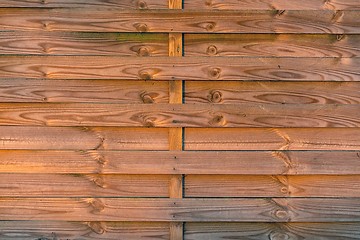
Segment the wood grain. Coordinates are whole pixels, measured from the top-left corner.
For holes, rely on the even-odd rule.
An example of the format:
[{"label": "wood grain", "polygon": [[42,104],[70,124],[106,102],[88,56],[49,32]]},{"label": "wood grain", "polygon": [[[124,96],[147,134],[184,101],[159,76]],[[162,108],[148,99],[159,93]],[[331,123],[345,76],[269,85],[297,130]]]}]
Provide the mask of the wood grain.
[{"label": "wood grain", "polygon": [[337,11],[329,10],[290,10],[286,11],[280,10],[254,11],[249,10],[239,11],[208,11],[164,10],[160,11],[148,10],[146,12],[140,11],[121,11],[111,8],[90,8],[85,11],[81,8],[60,9],[22,8],[2,8],[0,11],[0,30],[59,31],[113,32],[162,32],[205,33],[203,32],[218,33],[333,33],[337,34],[352,33],[359,33],[359,20],[360,13],[356,10],[341,10]]},{"label": "wood grain", "polygon": [[323,34],[185,34],[185,56],[231,56],[286,57],[358,57],[360,54],[360,49],[359,45],[360,35],[343,35],[339,34],[335,35]]},{"label": "wood grain", "polygon": [[0,80],[13,78],[20,79],[26,78],[29,79],[98,79],[131,80],[212,80],[263,80],[267,81],[271,80],[294,81],[360,81],[360,74],[358,70],[360,66],[360,58],[250,58],[244,57],[234,58],[184,57],[180,58],[168,57],[147,58],[129,57],[103,56],[5,56],[0,56]]},{"label": "wood grain", "polygon": [[129,0],[120,0],[122,1],[114,0],[65,0],[67,1],[59,0],[45,0],[47,1],[39,0],[2,0],[0,3],[0,7],[24,7],[39,8],[37,7],[44,8],[55,8],[53,7],[67,8],[82,7],[80,8],[97,7],[109,7],[117,9],[166,9],[168,6],[167,0],[143,0],[139,1]]},{"label": "wood grain", "polygon": [[188,128],[185,132],[185,150],[268,150],[359,150],[359,133],[357,128],[352,129],[346,128],[342,129],[328,128],[289,128],[283,129],[277,128],[273,129],[265,128],[253,129],[255,128],[215,129],[217,128],[209,129],[203,128],[199,129],[193,128]]},{"label": "wood grain", "polygon": [[340,176],[318,175],[310,176],[306,175],[298,176],[269,176],[219,175],[187,175],[185,179],[185,196],[188,197],[271,197],[341,197],[360,197],[360,175],[353,175]]},{"label": "wood grain", "polygon": [[107,33],[63,32],[28,31],[17,31],[13,32],[0,32],[0,52],[3,54],[29,54],[52,55],[108,55],[131,56],[167,56],[167,38],[166,34],[153,34],[149,33],[145,34],[131,33]]},{"label": "wood grain", "polygon": [[360,224],[356,222],[351,223],[347,222],[343,223],[339,222],[337,223],[284,223],[280,224],[268,223],[187,223],[185,230],[186,239],[191,240],[206,240],[210,239],[214,240],[231,239],[267,240],[285,239],[302,240],[311,240],[315,239],[324,240],[337,240],[341,239],[348,240],[360,239]]},{"label": "wood grain", "polygon": [[78,174],[0,174],[0,181],[1,197],[36,197],[40,198],[55,197],[169,197],[168,186],[170,179],[169,175],[111,175],[89,174],[86,175]]},{"label": "wood grain", "polygon": [[329,1],[317,0],[305,0],[300,2],[293,0],[284,1],[280,0],[243,0],[239,2],[239,0],[186,0],[184,3],[184,8],[187,9],[229,10],[275,10],[273,9],[282,10],[321,10],[325,9],[332,10],[360,9],[360,6],[356,0],[333,0]]},{"label": "wood grain", "polygon": [[62,239],[69,239],[118,240],[119,238],[132,240],[145,239],[143,240],[165,239],[169,239],[169,227],[167,223],[154,223],[132,222],[76,222],[54,221],[0,221],[0,229],[1,227],[0,238],[3,240],[32,240],[49,239],[53,240]]},{"label": "wood grain", "polygon": [[140,151],[111,151],[93,150],[83,151],[15,150],[1,150],[0,173],[65,174],[92,174],[96,173],[111,174],[166,174],[170,175],[187,174],[232,174],[255,175],[344,175],[358,175],[360,171],[359,151],[236,151]]},{"label": "wood grain", "polygon": [[274,104],[228,104],[224,105],[214,104],[116,104],[63,103],[16,103],[8,104],[4,103],[0,105],[0,126],[7,126],[99,126],[134,127],[256,127],[360,127],[360,105],[316,104],[311,105],[295,104],[280,105]]},{"label": "wood grain", "polygon": [[224,81],[220,82],[202,81],[186,81],[185,102],[189,104],[202,103],[238,104],[247,103],[253,103],[260,104],[264,103],[281,104],[360,104],[360,85],[356,82],[269,82],[248,82]]},{"label": "wood grain", "polygon": [[58,127],[30,127],[9,126],[5,127],[0,127],[0,149],[17,149],[40,150],[127,150],[168,150],[168,130],[163,128],[156,129],[146,128],[127,128],[85,127],[81,128],[73,127],[68,128]]},{"label": "wood grain", "polygon": [[358,198],[347,198],[343,199],[325,198],[252,198],[224,199],[207,199],[200,198],[194,199],[134,198],[32,198],[0,198],[0,213],[3,220],[50,220],[73,221],[141,221],[161,222],[166,221],[177,222],[187,221],[220,222],[323,222],[331,222],[360,221],[360,202]]},{"label": "wood grain", "polygon": [[0,81],[0,102],[7,102],[11,103],[18,102],[24,102],[28,103],[33,102],[50,102],[65,103],[76,102],[99,103],[130,103],[135,104],[150,103],[165,103],[169,102],[168,83],[165,81],[139,81],[105,80],[54,80],[46,81],[42,80],[6,79]]}]

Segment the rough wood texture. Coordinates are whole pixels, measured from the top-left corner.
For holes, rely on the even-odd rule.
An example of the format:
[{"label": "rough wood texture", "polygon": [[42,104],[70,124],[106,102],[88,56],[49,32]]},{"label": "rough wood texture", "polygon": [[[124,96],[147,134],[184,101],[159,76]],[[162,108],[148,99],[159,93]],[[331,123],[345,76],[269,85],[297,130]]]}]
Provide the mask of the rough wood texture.
[{"label": "rough wood texture", "polygon": [[0,212],[3,220],[51,220],[74,221],[143,221],[160,222],[164,221],[179,222],[194,221],[215,222],[229,222],[233,221],[244,222],[339,222],[351,221],[358,222],[360,218],[360,202],[358,198],[335,199],[331,198],[249,198],[227,199],[207,199],[200,198],[194,199],[132,198],[32,198],[0,198]]},{"label": "rough wood texture", "polygon": [[337,240],[341,239],[348,240],[360,239],[360,225],[357,221],[356,223],[283,223],[285,224],[273,223],[190,223],[186,224],[185,235],[186,233],[186,239],[191,240],[206,240],[210,239],[214,240],[233,239],[265,240],[278,240],[282,239],[305,240],[311,240],[315,239],[324,240]]},{"label": "rough wood texture", "polygon": [[358,128],[351,129],[347,128],[342,129],[328,128],[289,128],[285,129],[279,128],[262,128],[256,129],[252,128],[222,129],[209,129],[203,128],[199,129],[189,128],[185,132],[185,150],[255,150],[259,151],[264,150],[355,150],[359,150],[359,144],[360,132]]},{"label": "rough wood texture", "polygon": [[193,104],[198,103],[212,103],[231,104],[252,103],[259,104],[263,103],[282,104],[360,104],[360,83],[354,82],[267,82],[246,82],[224,81],[220,82],[202,81],[186,81],[185,103]]},{"label": "rough wood texture", "polygon": [[185,57],[181,58],[167,57],[148,58],[128,57],[102,56],[5,56],[0,56],[0,79],[19,78],[52,79],[81,79],[152,80],[245,80],[263,80],[267,81],[271,80],[294,81],[360,81],[360,74],[358,70],[360,66],[360,58],[251,58],[241,57],[234,59],[233,57],[223,58],[195,57]]},{"label": "rough wood texture", "polygon": [[132,222],[76,222],[54,221],[0,221],[0,238],[3,240],[46,240],[71,239],[114,240],[123,239],[132,240],[145,239],[143,240],[165,239],[169,239],[169,227],[167,223],[154,223]]},{"label": "rough wood texture", "polygon": [[2,54],[30,54],[53,55],[108,55],[131,56],[167,56],[167,34],[152,34],[124,33],[90,33],[68,32],[61,32],[31,31],[29,32],[0,32],[0,50]]},{"label": "rough wood texture", "polygon": [[185,34],[185,56],[247,56],[252,57],[256,56],[263,57],[294,57],[298,58],[303,57],[358,57],[360,54],[360,48],[359,43],[360,39],[360,35],[349,35],[309,34]]},{"label": "rough wood texture", "polygon": [[326,174],[330,175],[347,174],[359,174],[360,168],[359,151],[236,151],[214,151],[210,152],[188,151],[183,152],[175,151],[103,151],[99,150],[77,151],[52,151],[18,150],[14,151],[1,150],[0,173],[40,173],[85,174],[99,173],[108,174],[194,174],[217,174],[270,175],[303,175]]},{"label": "rough wood texture", "polygon": [[99,9],[97,8],[90,8],[85,11],[81,8],[63,9],[51,9],[31,8],[27,9],[15,8],[0,9],[0,29],[5,30],[81,31],[94,32],[171,32],[195,33],[197,32],[224,33],[333,33],[337,34],[350,33],[360,33],[358,26],[360,21],[360,15],[359,11],[353,10],[338,11],[328,10],[320,10],[316,11],[308,10],[290,10],[286,11],[280,10],[256,11],[247,10],[241,11],[198,11],[170,10],[156,11],[150,10],[145,12],[139,11],[120,11],[116,9],[108,8]]},{"label": "rough wood texture", "polygon": [[229,104],[225,105],[213,104],[206,105],[202,104],[96,104],[79,103],[75,104],[68,103],[64,104],[52,103],[18,103],[6,104],[2,103],[0,107],[1,114],[0,123],[1,126],[21,125],[28,126],[100,126],[143,127],[344,127],[360,127],[360,105],[339,105],[335,104],[321,105],[317,104],[312,105],[292,104],[286,105],[264,104],[259,105],[251,104]]},{"label": "rough wood texture", "polygon": [[185,197],[360,197],[360,175],[334,176],[325,175],[319,176],[318,175],[312,176],[259,176],[226,175],[188,175],[185,180],[186,185],[185,192]]}]

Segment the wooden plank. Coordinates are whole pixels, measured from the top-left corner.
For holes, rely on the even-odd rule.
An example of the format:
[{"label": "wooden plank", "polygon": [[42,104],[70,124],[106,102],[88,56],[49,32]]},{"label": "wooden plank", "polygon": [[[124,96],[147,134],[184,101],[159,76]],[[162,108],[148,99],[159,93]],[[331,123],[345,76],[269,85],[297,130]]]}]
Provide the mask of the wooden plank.
[{"label": "wooden plank", "polygon": [[30,127],[9,126],[5,127],[0,127],[0,149],[12,149],[51,150],[168,150],[168,129],[133,128],[122,128],[90,127],[77,128],[73,127],[69,128],[57,127]]},{"label": "wooden plank", "polygon": [[66,31],[107,32],[177,32],[188,33],[192,32],[241,33],[334,33],[338,34],[351,33],[359,33],[359,26],[360,13],[356,10],[335,11],[331,10],[290,10],[286,11],[280,10],[254,11],[249,10],[239,11],[199,11],[173,10],[175,9],[157,11],[149,10],[145,12],[139,11],[121,11],[111,8],[90,8],[85,11],[81,8],[62,9],[20,8],[2,8],[0,11],[0,30],[25,30]]},{"label": "wooden plank", "polygon": [[189,104],[200,103],[216,103],[229,104],[254,103],[259,104],[263,103],[286,104],[360,104],[360,84],[356,82],[268,82],[246,82],[224,81],[220,82],[204,81],[186,81],[185,102]]},{"label": "wooden plank", "polygon": [[99,104],[77,103],[14,103],[10,104],[4,103],[0,104],[0,110],[1,114],[0,123],[1,126],[10,126],[14,125],[23,126],[105,126],[128,127],[360,127],[360,105],[315,104],[311,105],[295,104],[289,104],[285,105],[279,104],[228,104],[224,105],[214,104]]},{"label": "wooden plank", "polygon": [[196,57],[184,57],[180,58],[170,57],[143,58],[133,57],[99,56],[5,56],[0,56],[0,79],[18,78],[39,79],[103,79],[126,80],[195,80],[263,80],[267,81],[271,80],[294,81],[360,81],[360,74],[358,70],[360,66],[360,58],[252,58],[242,57],[236,58],[232,57],[222,58]]},{"label": "wooden plank", "polygon": [[320,175],[360,174],[359,151],[236,151],[186,151],[182,152],[176,151],[111,151],[91,150],[85,151],[11,150],[0,150],[0,173],[34,173],[73,174],[91,174],[95,173],[112,174],[167,174],[171,175],[186,174],[233,174],[256,175]]},{"label": "wooden plank", "polygon": [[[360,40],[360,35],[350,35],[306,34],[215,34],[185,34],[185,56],[242,56],[275,57],[356,57],[360,56],[360,47],[358,43]],[[242,4],[237,5],[242,6]]]},{"label": "wooden plank", "polygon": [[329,198],[261,198],[214,199],[204,198],[189,199],[143,198],[23,198],[0,198],[0,213],[2,220],[49,220],[72,221],[142,221],[161,222],[165,221],[178,222],[232,222],[329,222],[360,221],[360,200],[356,198],[345,198],[341,199]]},{"label": "wooden plank", "polygon": [[165,239],[169,238],[168,228],[169,228],[167,223],[153,223],[131,222],[75,222],[53,221],[0,221],[0,238],[3,240],[32,240],[49,239],[53,240],[62,239],[69,239],[118,240],[119,238],[132,240],[145,239],[143,240]]},{"label": "wooden plank", "polygon": [[135,104],[146,103],[166,103],[169,101],[168,86],[169,84],[165,81],[133,81],[111,80],[56,80],[46,81],[42,80],[6,79],[0,81],[0,102],[7,102],[11,103],[18,102],[60,102],[64,103],[69,102],[107,103],[131,103]]},{"label": "wooden plank", "polygon": [[360,239],[360,224],[356,222],[350,223],[349,222],[343,223],[337,223],[275,223],[199,223],[186,223],[185,235],[187,240],[206,240],[210,239],[214,240],[231,239],[274,240],[278,239],[311,240],[315,239],[324,240],[337,240],[341,239],[348,240]]},{"label": "wooden plank", "polygon": [[[334,176],[325,175],[317,176],[319,175],[310,176],[306,175],[298,176],[263,176],[227,175],[188,175],[185,179],[186,186],[185,191],[186,197],[360,197],[360,175]],[[342,159],[338,162],[343,162]]]},{"label": "wooden plank", "polygon": [[36,197],[40,198],[53,197],[169,197],[168,186],[170,179],[169,175],[111,175],[89,174],[84,175],[80,174],[36,174],[0,174],[0,181],[1,197]]},{"label": "wooden plank", "polygon": [[30,54],[53,55],[108,55],[131,56],[167,56],[167,50],[168,46],[166,34],[158,34],[118,33],[102,33],[68,32],[52,32],[38,31],[20,32],[16,31],[14,32],[0,32],[0,50],[2,54]]},{"label": "wooden plank", "polygon": [[202,128],[200,129],[190,128],[185,130],[185,150],[272,150],[359,150],[359,133],[357,129],[352,129],[346,128],[342,129],[326,128],[322,129],[318,128],[292,128],[282,129],[278,128],[272,129],[267,128],[259,129],[250,128],[224,129],[208,129]]},{"label": "wooden plank", "polygon": [[239,2],[238,0],[188,0],[184,2],[184,9],[196,9],[219,10],[275,10],[273,9],[282,10],[321,10],[325,9],[332,10],[360,9],[358,1],[354,0],[333,0],[329,1],[317,0],[305,0],[300,2],[293,0],[284,1],[280,0],[255,0],[247,0]]},{"label": "wooden plank", "polygon": [[109,7],[117,9],[166,9],[168,5],[167,0],[143,0],[139,1],[129,0],[120,0],[122,1],[114,0],[65,0],[67,1],[61,0],[45,0],[47,1],[41,0],[2,0],[0,3],[0,7],[27,7],[36,8],[55,8],[53,7],[67,8],[82,7],[80,8],[97,7]]}]

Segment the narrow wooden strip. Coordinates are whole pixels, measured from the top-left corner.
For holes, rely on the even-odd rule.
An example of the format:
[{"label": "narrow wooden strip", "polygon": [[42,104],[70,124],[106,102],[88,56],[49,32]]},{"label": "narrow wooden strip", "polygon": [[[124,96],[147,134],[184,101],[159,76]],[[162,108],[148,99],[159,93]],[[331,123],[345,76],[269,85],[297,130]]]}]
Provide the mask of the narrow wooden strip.
[{"label": "narrow wooden strip", "polygon": [[0,125],[5,126],[15,125],[34,126],[110,126],[133,127],[360,127],[360,105],[338,105],[332,104],[324,105],[318,104],[314,105],[292,104],[285,105],[269,104],[228,104],[224,105],[214,104],[105,104],[70,103],[63,104],[53,103],[14,103],[10,104],[2,103],[0,107],[1,114]]},{"label": "narrow wooden strip", "polygon": [[145,239],[143,240],[165,239],[169,239],[169,228],[167,223],[163,223],[123,222],[76,222],[54,221],[0,221],[0,238],[3,240],[20,240],[49,239],[53,240],[62,239],[78,239],[107,240],[127,239],[132,240]]},{"label": "narrow wooden strip", "polygon": [[186,223],[185,233],[186,239],[193,240],[206,240],[210,239],[214,240],[233,239],[256,239],[260,240],[293,239],[300,239],[304,240],[323,239],[336,240],[340,239],[349,240],[360,239],[360,223],[354,222],[348,222],[342,223],[339,222],[335,223],[285,223],[281,224],[277,223],[276,224],[272,223]]},{"label": "narrow wooden strip", "polygon": [[360,81],[360,74],[358,71],[360,64],[360,58],[249,58],[243,57],[235,58],[231,57],[223,58],[195,57],[184,57],[180,58],[168,57],[146,58],[131,57],[91,56],[5,56],[0,56],[0,79],[18,78],[57,79],[87,79],[146,80],[255,80],[310,81]]},{"label": "narrow wooden strip", "polygon": [[68,31],[107,32],[185,32],[236,33],[334,33],[338,34],[349,33],[360,33],[358,26],[360,13],[355,10],[336,11],[330,10],[290,10],[286,11],[280,10],[254,11],[245,10],[243,11],[204,11],[168,10],[156,11],[150,10],[145,12],[139,11],[121,11],[111,8],[88,8],[85,12],[83,8],[60,9],[22,8],[2,8],[0,11],[0,29],[5,30],[25,30]]},{"label": "narrow wooden strip", "polygon": [[168,186],[170,178],[168,175],[115,175],[93,174],[42,174],[34,173],[36,174],[0,174],[0,181],[1,197],[168,197]]},{"label": "narrow wooden strip", "polygon": [[[360,35],[351,35],[305,34],[185,34],[185,56],[229,56],[286,57],[355,57],[360,56],[360,47],[358,43],[360,40]],[[240,6],[243,4],[237,4]]]},{"label": "narrow wooden strip", "polygon": [[165,103],[169,102],[168,85],[167,81],[132,81],[110,80],[53,80],[47,81],[41,80],[5,79],[0,81],[0,102],[24,102],[28,103],[33,102],[77,102],[100,103],[132,103],[136,104],[145,103]]},{"label": "narrow wooden strip", "polygon": [[278,128],[272,129],[267,128],[263,129],[246,128],[242,129],[200,129],[188,128],[185,133],[185,150],[272,150],[359,150],[359,133],[357,129],[342,129],[326,128],[322,129],[316,128],[294,128],[282,129]]},{"label": "narrow wooden strip", "polygon": [[360,104],[360,83],[354,82],[267,82],[246,82],[224,81],[220,82],[204,81],[186,81],[185,102],[190,104],[197,103],[215,103],[230,104],[252,103],[297,104]]},{"label": "narrow wooden strip", "polygon": [[[112,174],[167,174],[171,175],[190,174],[232,174],[255,175],[333,175],[360,174],[360,151],[237,151],[186,151],[182,152],[176,151],[103,151],[99,150],[79,151],[64,151],[0,150],[0,173],[25,173],[38,174],[42,173],[65,174],[91,174],[95,173]],[[176,184],[180,186],[181,178]],[[344,191],[350,188],[349,185]]]},{"label": "narrow wooden strip", "polygon": [[119,1],[115,0],[109,0],[105,1],[101,0],[49,0],[43,1],[45,0],[2,0],[0,3],[0,7],[30,7],[34,8],[36,7],[52,8],[57,7],[66,8],[70,8],[79,7],[84,8],[85,11],[89,11],[86,8],[90,7],[109,7],[119,9],[167,9],[168,5],[167,0],[143,0],[139,1],[129,0],[123,0]]},{"label": "narrow wooden strip", "polygon": [[23,31],[19,32],[0,32],[0,50],[2,54],[30,54],[53,55],[108,55],[131,56],[167,56],[167,34],[162,34],[115,33],[95,33],[73,32],[46,32],[42,31],[38,32],[34,31],[28,32]]},{"label": "narrow wooden strip", "polygon": [[332,10],[359,9],[360,9],[359,3],[355,0],[333,0],[329,1],[317,0],[305,0],[300,2],[293,0],[284,1],[282,0],[242,0],[240,4],[238,0],[186,0],[184,6],[185,9],[195,9],[228,10],[275,10],[273,9],[282,10],[321,10],[325,9]]},{"label": "narrow wooden strip", "polygon": [[[307,175],[297,176],[268,176],[220,175],[187,175],[185,181],[186,185],[185,192],[185,197],[360,197],[360,175],[334,175],[336,176],[324,175],[321,176],[317,175],[311,176]],[[344,159],[339,159],[339,162],[344,162]]]},{"label": "narrow wooden strip", "polygon": [[164,221],[179,222],[195,222],[199,221],[206,222],[300,222],[329,222],[360,221],[360,202],[358,198],[345,198],[341,199],[327,198],[255,198],[220,199],[199,198],[193,199],[138,198],[26,198],[0,198],[0,212],[2,220],[50,220],[73,221],[143,221],[160,222]]},{"label": "narrow wooden strip", "polygon": [[161,128],[157,129],[143,128],[127,128],[85,127],[81,128],[75,127],[23,127],[19,126],[13,127],[0,127],[0,149],[4,149],[55,150],[143,150],[168,150],[168,130]]}]

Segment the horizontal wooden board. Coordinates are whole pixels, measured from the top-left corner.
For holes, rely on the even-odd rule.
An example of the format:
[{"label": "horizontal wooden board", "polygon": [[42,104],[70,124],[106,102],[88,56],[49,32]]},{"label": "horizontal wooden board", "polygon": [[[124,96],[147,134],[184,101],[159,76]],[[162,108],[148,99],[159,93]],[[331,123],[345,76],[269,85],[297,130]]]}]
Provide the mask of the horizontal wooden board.
[{"label": "horizontal wooden board", "polygon": [[277,222],[329,222],[360,221],[360,202],[358,198],[345,198],[340,199],[328,198],[254,198],[220,199],[199,198],[193,199],[133,198],[15,198],[0,198],[0,213],[3,220],[50,220],[73,221],[142,221],[161,222],[165,221],[192,222],[202,221],[207,222]]},{"label": "horizontal wooden board", "polygon": [[206,240],[210,239],[214,240],[233,239],[262,240],[278,240],[282,239],[303,240],[311,240],[315,239],[322,240],[340,240],[338,239],[349,240],[360,239],[360,223],[354,222],[348,222],[342,223],[285,223],[283,224],[275,223],[185,223],[185,232],[186,240]]},{"label": "horizontal wooden board", "polygon": [[81,8],[60,9],[22,8],[2,8],[0,11],[0,30],[34,30],[57,31],[76,31],[99,32],[179,32],[188,33],[193,32],[240,33],[334,33],[338,34],[349,33],[359,33],[360,31],[358,27],[360,19],[360,13],[355,10],[338,11],[328,10],[290,10],[286,11],[280,10],[254,11],[249,10],[239,11],[203,11],[165,10],[159,11],[149,10],[145,12],[139,11],[122,11],[112,8],[90,8],[85,11]]},{"label": "horizontal wooden board", "polygon": [[274,150],[359,150],[360,131],[356,128],[352,129],[348,128],[341,129],[329,128],[288,128],[284,129],[278,128],[268,128],[256,129],[252,128],[222,129],[217,128],[209,129],[203,128],[199,129],[191,128],[187,128],[185,132],[184,146],[186,150]]},{"label": "horizontal wooden board", "polygon": [[28,103],[33,102],[77,102],[100,103],[131,103],[135,104],[146,103],[169,103],[169,97],[168,82],[164,81],[133,81],[111,80],[43,80],[5,79],[0,81],[0,102],[24,102]]},{"label": "horizontal wooden board", "polygon": [[185,103],[193,104],[198,103],[220,103],[224,104],[259,103],[288,104],[360,104],[360,83],[354,82],[246,82],[224,81],[219,82],[203,81],[187,81],[185,87]]},{"label": "horizontal wooden board", "polygon": [[149,33],[145,34],[131,33],[96,33],[74,32],[38,32],[34,31],[22,32],[0,32],[0,50],[1,54],[30,54],[53,55],[108,55],[131,56],[168,56],[168,36],[165,34],[153,34]]},{"label": "horizontal wooden board", "polygon": [[94,128],[84,127],[80,128],[74,127],[67,128],[59,127],[32,127],[9,126],[5,127],[0,127],[0,149],[20,149],[43,150],[47,149],[58,150],[141,150],[168,150],[168,130],[163,128],[156,129],[146,128],[114,128],[98,127]]},{"label": "horizontal wooden board", "polygon": [[198,57],[184,57],[180,58],[168,57],[145,58],[131,57],[101,56],[8,56],[4,55],[0,57],[0,80],[12,78],[22,79],[26,78],[31,79],[79,79],[154,80],[245,80],[308,81],[360,81],[360,74],[358,70],[360,66],[360,58],[259,58],[235,57],[220,58]]},{"label": "horizontal wooden board", "polygon": [[[360,48],[359,44],[360,39],[360,35],[349,35],[307,34],[184,34],[184,41],[185,44],[184,49],[185,56],[241,56],[274,57],[356,57],[360,56]],[[240,6],[243,4],[237,4]]]},{"label": "horizontal wooden board", "polygon": [[[310,176],[306,175],[298,176],[272,176],[218,175],[187,175],[185,179],[185,196],[188,197],[360,197],[360,175],[337,175],[333,176],[325,175],[318,175]],[[345,163],[344,159],[339,160],[339,162]]]},{"label": "horizontal wooden board", "polygon": [[76,222],[54,221],[0,221],[0,238],[3,240],[43,240],[48,239],[54,240],[67,239],[71,240],[76,239],[111,240],[125,239],[130,240],[135,240],[142,239],[146,240],[165,239],[169,239],[169,223],[118,222]]},{"label": "horizontal wooden board", "polygon": [[319,0],[305,0],[300,2],[295,0],[289,0],[285,1],[281,0],[241,0],[243,1],[235,0],[184,0],[184,9],[200,9],[223,10],[272,10],[276,9],[281,10],[320,10],[324,9],[333,10],[360,9],[359,4],[357,0],[333,0],[329,1]]},{"label": "horizontal wooden board", "polygon": [[360,151],[103,151],[99,150],[77,151],[49,151],[43,150],[39,151],[29,150],[0,150],[0,173],[23,173],[86,174],[98,173],[111,174],[222,174],[267,175],[301,175],[326,174],[330,175],[345,174],[360,174]]},{"label": "horizontal wooden board", "polygon": [[99,126],[144,127],[360,127],[360,105],[315,104],[311,105],[295,104],[282,105],[272,104],[228,104],[224,105],[214,104],[99,104],[77,103],[10,103],[12,104],[2,103],[0,107],[1,116],[0,121],[1,126],[21,125],[28,126],[34,126],[38,125],[49,126]]},{"label": "horizontal wooden board", "polygon": [[88,7],[107,7],[123,9],[168,9],[168,1],[166,0],[113,0],[65,0],[67,1],[61,0],[2,0],[0,3],[0,7],[29,7],[33,8],[37,7],[52,8],[56,7],[67,8],[81,7],[86,9]]},{"label": "horizontal wooden board", "polygon": [[79,174],[36,174],[0,174],[0,181],[1,197],[169,197],[169,189],[170,176],[166,175],[111,175],[89,174],[85,175]]}]

